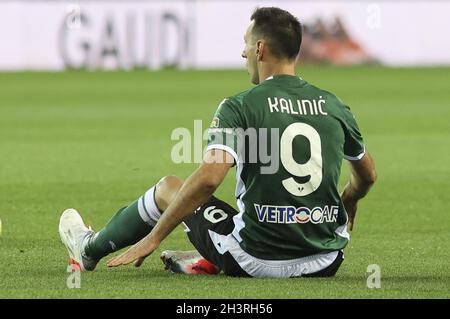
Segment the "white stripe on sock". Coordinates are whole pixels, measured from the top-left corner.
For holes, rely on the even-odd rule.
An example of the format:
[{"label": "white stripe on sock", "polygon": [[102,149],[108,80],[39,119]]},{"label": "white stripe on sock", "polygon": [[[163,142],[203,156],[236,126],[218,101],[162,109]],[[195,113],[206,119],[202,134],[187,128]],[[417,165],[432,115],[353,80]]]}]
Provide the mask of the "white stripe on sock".
[{"label": "white stripe on sock", "polygon": [[155,202],[154,197],[154,193],[156,189],[156,186],[153,186],[152,188],[147,191],[144,195],[144,200],[143,205],[144,203],[144,208],[148,214],[149,218],[153,222],[155,226],[157,222],[161,216],[161,213],[158,208]]},{"label": "white stripe on sock", "polygon": [[145,211],[143,203],[143,196],[141,196],[138,200],[138,210],[139,214],[143,221],[150,225],[150,226],[154,226],[154,225],[151,220],[147,213]]}]

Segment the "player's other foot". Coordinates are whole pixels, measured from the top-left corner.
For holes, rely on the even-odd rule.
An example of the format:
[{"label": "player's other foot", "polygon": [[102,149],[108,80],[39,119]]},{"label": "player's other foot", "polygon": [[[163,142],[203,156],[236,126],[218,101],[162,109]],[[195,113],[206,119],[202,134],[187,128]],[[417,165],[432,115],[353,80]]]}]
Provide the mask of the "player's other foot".
[{"label": "player's other foot", "polygon": [[85,255],[84,248],[90,237],[94,235],[94,231],[86,226],[78,212],[74,209],[67,209],[62,214],[60,218],[59,228],[59,232],[61,240],[68,250],[69,256],[69,264],[80,269],[82,271],[90,271],[94,270],[98,262],[99,261]]},{"label": "player's other foot", "polygon": [[170,270],[175,273],[179,273],[195,275],[202,274],[208,274],[215,275],[219,273],[219,269],[213,264],[205,259],[195,250],[191,251],[174,251],[166,250],[168,251],[163,251],[160,257],[164,264],[166,270]]}]

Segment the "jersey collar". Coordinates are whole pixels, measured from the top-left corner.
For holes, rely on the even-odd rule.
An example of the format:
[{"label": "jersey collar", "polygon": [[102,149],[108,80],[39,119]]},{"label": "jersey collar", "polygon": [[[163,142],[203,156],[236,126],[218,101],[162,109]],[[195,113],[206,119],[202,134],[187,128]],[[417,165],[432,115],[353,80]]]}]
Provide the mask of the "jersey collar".
[{"label": "jersey collar", "polygon": [[290,80],[293,79],[297,80],[304,81],[302,77],[298,76],[294,76],[285,74],[282,74],[278,75],[274,75],[270,76],[262,82],[274,79],[286,79]]}]

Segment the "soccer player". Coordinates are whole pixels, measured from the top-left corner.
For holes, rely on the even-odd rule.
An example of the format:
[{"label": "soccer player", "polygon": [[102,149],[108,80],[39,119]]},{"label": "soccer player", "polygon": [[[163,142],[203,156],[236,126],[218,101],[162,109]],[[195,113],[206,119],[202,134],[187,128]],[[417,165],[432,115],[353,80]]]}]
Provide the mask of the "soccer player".
[{"label": "soccer player", "polygon": [[[122,248],[132,245],[125,253],[107,262],[111,268],[134,262],[137,267],[153,252],[177,225],[184,223],[189,239],[197,250],[188,252],[164,251],[161,257],[167,268],[175,272],[194,274],[216,274],[222,271],[229,276],[273,277],[277,278],[307,276],[334,276],[343,261],[343,251],[349,240],[347,225],[353,230],[358,201],[366,195],[376,178],[374,164],[365,147],[357,124],[348,106],[331,93],[314,86],[295,75],[295,61],[300,49],[302,32],[300,22],[289,13],[278,8],[267,7],[255,9],[244,37],[245,47],[242,54],[252,81],[256,86],[242,93],[226,98],[218,107],[209,132],[208,144],[202,164],[184,181],[174,176],[166,176],[130,205],[119,210],[102,230],[96,233],[86,227],[78,213],[73,209],[66,210],[61,216],[59,230],[61,238],[68,250],[72,263],[79,264],[82,270],[93,270],[100,259]],[[212,195],[234,165],[237,171],[236,199],[239,211]],[[350,162],[351,176],[341,195],[338,190],[338,181],[343,158]],[[275,170],[260,158],[250,160],[256,147],[272,151]],[[251,129],[257,132],[258,140],[241,143],[252,136],[241,134]],[[259,133],[264,131],[271,133],[264,140]]]}]

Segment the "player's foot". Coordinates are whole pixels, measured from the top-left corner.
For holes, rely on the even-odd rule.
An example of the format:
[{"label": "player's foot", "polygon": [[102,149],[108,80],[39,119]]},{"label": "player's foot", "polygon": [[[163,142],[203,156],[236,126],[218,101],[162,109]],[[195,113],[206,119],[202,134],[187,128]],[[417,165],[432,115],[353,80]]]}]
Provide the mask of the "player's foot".
[{"label": "player's foot", "polygon": [[86,226],[78,212],[74,209],[67,209],[62,214],[60,218],[59,228],[59,232],[61,240],[68,250],[69,256],[69,264],[73,267],[79,268],[82,271],[90,271],[94,270],[98,262],[99,261],[89,257],[84,253],[84,248],[90,237],[94,235],[94,231]]},{"label": "player's foot", "polygon": [[192,274],[190,275],[203,274],[210,274],[215,275],[219,273],[219,269],[213,264],[205,259],[196,251],[174,251],[166,250],[168,251],[163,251],[160,257],[164,264],[166,270],[170,270],[175,273]]}]

